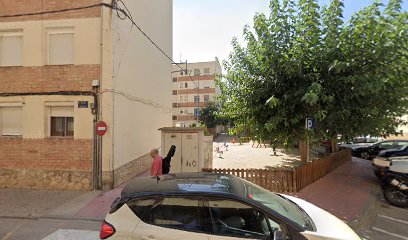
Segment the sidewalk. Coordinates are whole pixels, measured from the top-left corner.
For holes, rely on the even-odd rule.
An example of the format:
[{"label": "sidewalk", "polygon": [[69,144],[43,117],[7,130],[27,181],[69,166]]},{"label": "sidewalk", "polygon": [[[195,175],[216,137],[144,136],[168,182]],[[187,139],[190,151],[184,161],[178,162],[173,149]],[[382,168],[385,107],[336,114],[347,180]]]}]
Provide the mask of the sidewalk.
[{"label": "sidewalk", "polygon": [[329,212],[341,219],[347,222],[360,221],[361,219],[377,199],[379,188],[378,181],[374,175],[370,161],[354,158],[353,160],[341,166],[326,176],[309,186],[299,192],[296,196],[304,199]]}]

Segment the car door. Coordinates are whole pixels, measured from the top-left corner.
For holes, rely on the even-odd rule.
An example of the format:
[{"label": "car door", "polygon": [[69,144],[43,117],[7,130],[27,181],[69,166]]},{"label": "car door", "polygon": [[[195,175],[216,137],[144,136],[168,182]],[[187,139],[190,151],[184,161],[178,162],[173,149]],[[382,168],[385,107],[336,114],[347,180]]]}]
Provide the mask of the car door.
[{"label": "car door", "polygon": [[[249,205],[234,200],[224,199],[208,199],[206,202],[208,218],[207,223],[211,226],[212,230],[209,231],[209,240],[219,240],[223,239],[228,240],[253,239],[269,240],[273,239],[274,232],[287,232],[285,225],[276,222],[267,217],[263,212]],[[285,233],[288,237],[283,239],[290,239],[289,234]]]},{"label": "car door", "polygon": [[375,146],[372,153],[373,157],[377,156],[378,155],[380,151],[385,150],[392,149],[396,147],[396,142],[394,141],[386,141],[376,144]]},{"label": "car door", "polygon": [[202,210],[202,205],[200,199],[185,197],[165,197],[153,206],[148,213],[144,215],[142,219],[137,226],[133,234],[133,239],[138,240],[178,240],[183,239],[204,240],[208,240],[206,225],[203,223],[201,214]]}]

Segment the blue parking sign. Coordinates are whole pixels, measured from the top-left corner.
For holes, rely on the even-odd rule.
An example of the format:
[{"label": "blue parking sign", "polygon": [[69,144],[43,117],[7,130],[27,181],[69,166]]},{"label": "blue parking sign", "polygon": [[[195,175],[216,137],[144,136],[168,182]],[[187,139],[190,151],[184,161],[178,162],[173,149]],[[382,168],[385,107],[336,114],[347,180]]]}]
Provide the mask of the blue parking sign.
[{"label": "blue parking sign", "polygon": [[315,122],[313,118],[307,118],[306,121],[306,129],[311,130],[315,129]]}]

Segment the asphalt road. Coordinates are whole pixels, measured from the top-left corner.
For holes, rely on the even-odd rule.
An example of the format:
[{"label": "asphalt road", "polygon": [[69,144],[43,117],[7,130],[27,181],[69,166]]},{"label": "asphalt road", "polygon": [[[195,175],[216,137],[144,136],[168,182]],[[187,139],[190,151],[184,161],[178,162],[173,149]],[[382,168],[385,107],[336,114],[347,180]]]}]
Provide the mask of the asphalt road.
[{"label": "asphalt road", "polygon": [[369,226],[367,230],[362,233],[364,239],[377,240],[408,240],[408,209],[404,209],[395,207],[389,204],[384,199],[380,193],[377,202],[373,206],[370,212],[372,212],[366,217],[370,218]]},{"label": "asphalt road", "polygon": [[0,240],[75,240],[79,239],[84,240],[94,240],[99,239],[99,232],[101,223],[97,221],[71,220],[47,219],[29,219],[7,218],[0,218]]}]

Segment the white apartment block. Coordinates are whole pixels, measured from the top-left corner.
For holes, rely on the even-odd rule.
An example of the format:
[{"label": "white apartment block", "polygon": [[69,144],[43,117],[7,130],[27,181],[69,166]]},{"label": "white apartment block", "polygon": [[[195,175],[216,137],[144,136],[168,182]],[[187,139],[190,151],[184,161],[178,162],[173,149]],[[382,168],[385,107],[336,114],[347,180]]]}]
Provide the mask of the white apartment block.
[{"label": "white apartment block", "polygon": [[[172,77],[173,87],[173,126],[182,127],[190,127],[195,123],[199,122],[200,112],[202,108],[206,107],[209,102],[216,101],[216,98],[219,93],[219,90],[215,84],[215,80],[218,75],[222,74],[222,69],[217,57],[215,61],[191,63],[187,64],[187,74],[174,64]],[[186,68],[186,64],[180,64],[178,65],[184,69]]]}]

